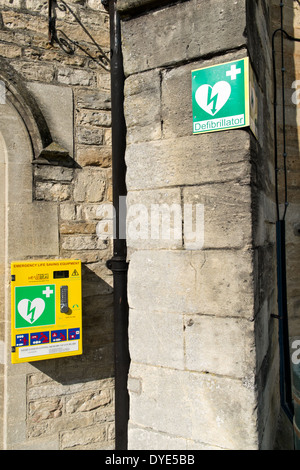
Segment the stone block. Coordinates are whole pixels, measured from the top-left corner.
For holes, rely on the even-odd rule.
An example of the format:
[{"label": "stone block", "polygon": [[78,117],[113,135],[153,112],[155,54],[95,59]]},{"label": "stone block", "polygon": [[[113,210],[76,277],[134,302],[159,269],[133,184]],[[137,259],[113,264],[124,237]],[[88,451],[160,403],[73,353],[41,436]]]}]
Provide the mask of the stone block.
[{"label": "stone block", "polygon": [[102,110],[104,111],[92,110],[87,110],[81,109],[76,118],[78,125],[82,125],[84,126],[86,125],[96,127],[110,127],[111,125],[111,113],[108,111]]},{"label": "stone block", "polygon": [[22,51],[21,47],[11,44],[2,44],[4,43],[0,44],[0,55],[9,59],[13,59],[16,58],[21,57],[22,53]]},{"label": "stone block", "polygon": [[[9,201],[12,201],[16,204],[23,204],[27,203],[29,204],[32,200],[32,167],[21,162],[19,163],[10,162],[6,164],[8,179],[6,183],[7,187],[7,196]],[[25,146],[24,146],[23,150],[21,147],[17,153],[27,150]],[[5,172],[2,177],[5,178]],[[4,167],[1,165],[1,169]],[[4,185],[2,188],[6,187]]]},{"label": "stone block", "polygon": [[70,185],[61,183],[47,182],[43,182],[37,181],[35,189],[35,196],[36,200],[53,201],[57,201],[57,202],[69,200],[71,196],[71,190]]},{"label": "stone block", "polygon": [[69,151],[70,155],[73,156],[73,121],[74,117],[73,104],[73,93],[71,87],[65,87],[31,82],[26,85],[36,100],[45,118],[52,136],[53,140]]},{"label": "stone block", "polygon": [[112,150],[110,146],[104,146],[100,145],[94,146],[88,145],[90,146],[82,146],[78,147],[77,152],[77,161],[79,165],[83,167],[86,166],[98,166],[103,168],[107,168],[111,167],[112,163]]},{"label": "stone block", "polygon": [[58,166],[57,167],[48,165],[35,165],[34,170],[34,175],[36,180],[43,181],[63,182],[67,183],[72,181],[74,174],[74,170],[71,168],[62,167]]},{"label": "stone block", "polygon": [[255,341],[253,327],[253,322],[244,319],[230,318],[222,318],[214,316],[193,316],[185,316],[185,354],[186,358],[185,367],[189,370],[229,376],[238,378],[242,378],[254,372],[256,364],[255,349]]},{"label": "stone block", "polygon": [[79,89],[76,93],[76,103],[78,108],[95,109],[99,109],[110,110],[111,106],[110,90],[93,90]]},{"label": "stone block", "polygon": [[60,205],[60,216],[61,220],[66,220],[68,221],[77,219],[76,218],[76,208],[74,204],[66,202],[67,203],[61,204]]},{"label": "stone block", "polygon": [[75,251],[78,250],[87,250],[106,249],[107,245],[106,240],[100,240],[94,235],[80,235],[64,235],[62,238],[62,250],[71,250]]},{"label": "stone block", "polygon": [[161,248],[174,249],[182,247],[182,218],[181,197],[180,188],[168,188],[164,190],[159,190],[133,191],[128,193],[126,201],[127,205],[127,246],[132,249],[146,249]]},{"label": "stone block", "polygon": [[246,16],[245,3],[228,0],[225,8],[222,0],[217,0],[213,2],[184,2],[157,10],[153,14],[139,16],[122,22],[122,37],[124,60],[124,66],[126,75],[176,63],[180,63],[184,60],[192,60],[199,57],[243,46],[247,42],[244,34],[246,26]]},{"label": "stone block", "polygon": [[90,425],[85,427],[81,427],[68,431],[61,432],[61,449],[68,449],[77,448],[77,446],[84,446],[92,444],[95,449],[98,443],[106,440],[106,425],[102,424],[93,424],[90,421]]},{"label": "stone block", "polygon": [[96,145],[102,145],[104,142],[104,132],[102,128],[94,128],[90,127],[78,126],[76,130],[76,134],[77,140],[79,144]]},{"label": "stone block", "polygon": [[81,86],[87,86],[96,85],[96,75],[90,71],[78,69],[76,69],[69,67],[59,67],[57,73],[57,81],[62,84],[66,85]]},{"label": "stone block", "polygon": [[44,63],[43,64],[37,63],[33,63],[29,61],[16,60],[11,62],[11,64],[19,73],[23,75],[24,79],[30,81],[42,81],[47,83],[51,83],[54,79],[55,73],[55,69],[52,63],[48,64]]},{"label": "stone block", "polygon": [[6,28],[13,29],[27,29],[41,33],[47,36],[47,25],[43,23],[38,16],[29,14],[25,14],[22,12],[7,10],[3,10],[2,15],[3,23]]},{"label": "stone block", "polygon": [[103,389],[105,390],[95,392],[87,391],[74,394],[66,399],[66,413],[72,414],[78,412],[84,412],[93,411],[100,408],[110,404],[112,400],[111,393],[109,389]]},{"label": "stone block", "polygon": [[234,250],[184,251],[163,251],[137,251],[133,253],[129,266],[128,281],[128,294],[129,304],[131,308],[149,312],[181,313],[226,316],[252,319],[254,311],[253,290],[253,255],[251,251]]},{"label": "stone block", "polygon": [[131,360],[134,362],[149,364],[165,367],[169,367],[184,370],[184,348],[183,325],[183,320],[182,315],[162,313],[146,312],[131,308],[129,316],[129,345]]},{"label": "stone block", "polygon": [[96,223],[94,223],[75,221],[77,222],[65,222],[61,223],[60,228],[60,233],[63,234],[95,234],[96,230]]},{"label": "stone block", "polygon": [[144,450],[148,449],[155,450],[187,450],[187,443],[185,439],[180,438],[163,433],[156,432],[148,428],[146,429],[143,428],[130,423],[128,430],[128,446],[129,450]]},{"label": "stone block", "polygon": [[78,172],[77,177],[75,184],[74,191],[74,200],[77,202],[85,202],[90,203],[101,202],[103,199],[106,187],[107,181],[107,171],[103,169],[99,168],[92,168],[86,167]]},{"label": "stone block", "polygon": [[[242,185],[237,182],[229,182],[189,187],[183,188],[183,201],[184,205],[191,204],[194,209],[197,204],[202,204],[204,212],[204,241],[203,248],[242,248],[251,244],[252,238],[251,196],[251,190],[249,185]],[[185,240],[185,247],[188,249],[190,245],[189,240]]]},{"label": "stone block", "polygon": [[[172,450],[176,451],[181,450],[223,450],[219,447],[203,443],[204,442],[189,439],[185,439],[172,435],[167,434],[162,432],[158,432],[149,428],[145,428],[134,425],[136,424],[129,423],[128,432],[128,436],[129,450],[143,450],[147,449],[151,450]],[[189,455],[182,455],[181,459],[187,459],[181,461],[184,465],[192,464],[194,457],[193,452]],[[157,458],[156,454],[153,458],[153,465],[156,461],[154,460]],[[180,458],[178,454],[178,463]]]},{"label": "stone block", "polygon": [[29,427],[31,427],[33,422],[38,422],[49,419],[57,418],[61,416],[62,412],[63,404],[61,398],[57,397],[50,397],[49,399],[37,400],[28,404],[28,413]]},{"label": "stone block", "polygon": [[160,72],[157,70],[131,76],[125,82],[125,103],[124,108],[126,120],[127,134],[127,139],[128,143],[155,140],[161,138],[161,94],[160,87],[161,81]]},{"label": "stone block", "polygon": [[131,411],[130,416],[130,422],[137,426],[142,426],[174,437],[174,429],[178,438],[197,440],[207,444],[233,450],[258,450],[256,394],[254,389],[245,385],[239,380],[199,373],[169,369],[131,363],[130,372],[131,377],[140,377],[142,381],[142,394],[130,394]]},{"label": "stone block", "polygon": [[10,234],[8,242],[8,251],[14,259],[23,259],[26,257],[47,256],[46,257],[59,255],[58,236],[58,211],[57,204],[44,202],[37,202],[28,204],[9,204],[9,216],[8,229]]},{"label": "stone block", "polygon": [[128,190],[158,188],[174,186],[185,186],[217,182],[221,183],[234,180],[243,181],[249,181],[250,170],[249,153],[250,141],[248,133],[244,129],[212,134],[206,134],[189,137],[131,144],[127,147],[126,154],[127,171],[126,180]]}]

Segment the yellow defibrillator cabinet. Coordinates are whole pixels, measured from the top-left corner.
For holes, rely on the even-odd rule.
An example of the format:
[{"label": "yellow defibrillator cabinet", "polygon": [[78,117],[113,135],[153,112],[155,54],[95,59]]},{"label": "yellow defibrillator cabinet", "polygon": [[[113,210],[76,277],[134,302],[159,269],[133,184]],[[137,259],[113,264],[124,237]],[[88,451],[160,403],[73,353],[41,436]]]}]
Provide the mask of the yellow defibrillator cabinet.
[{"label": "yellow defibrillator cabinet", "polygon": [[77,260],[39,260],[35,261],[16,261],[11,264],[11,355],[13,364],[18,363],[35,361],[82,354],[82,299],[81,276],[81,262]]}]

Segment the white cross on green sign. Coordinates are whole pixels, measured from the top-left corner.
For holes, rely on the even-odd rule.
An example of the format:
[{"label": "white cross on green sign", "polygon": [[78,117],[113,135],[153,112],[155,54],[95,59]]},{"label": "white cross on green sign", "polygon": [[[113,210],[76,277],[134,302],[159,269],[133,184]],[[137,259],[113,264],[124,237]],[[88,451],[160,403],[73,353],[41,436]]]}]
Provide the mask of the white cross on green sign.
[{"label": "white cross on green sign", "polygon": [[249,125],[249,58],[239,60],[192,71],[192,92],[193,114],[193,133],[196,134],[244,127]]}]

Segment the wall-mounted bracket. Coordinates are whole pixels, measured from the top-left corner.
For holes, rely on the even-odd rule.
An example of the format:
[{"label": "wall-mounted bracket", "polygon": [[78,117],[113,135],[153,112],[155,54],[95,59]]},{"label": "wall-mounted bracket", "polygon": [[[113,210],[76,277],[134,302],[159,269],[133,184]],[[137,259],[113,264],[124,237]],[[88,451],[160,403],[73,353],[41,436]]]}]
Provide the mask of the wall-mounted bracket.
[{"label": "wall-mounted bracket", "polygon": [[[50,46],[53,46],[55,42],[67,55],[73,55],[78,48],[95,63],[107,71],[110,71],[110,67],[109,52],[107,53],[102,49],[92,36],[88,30],[83,24],[76,14],[64,0],[48,0],[48,14],[49,36],[48,41]],[[57,28],[56,23],[57,18],[56,11],[58,10],[64,12],[69,12],[84,31],[86,34],[90,45],[88,47],[75,39],[69,38],[65,32]]]}]

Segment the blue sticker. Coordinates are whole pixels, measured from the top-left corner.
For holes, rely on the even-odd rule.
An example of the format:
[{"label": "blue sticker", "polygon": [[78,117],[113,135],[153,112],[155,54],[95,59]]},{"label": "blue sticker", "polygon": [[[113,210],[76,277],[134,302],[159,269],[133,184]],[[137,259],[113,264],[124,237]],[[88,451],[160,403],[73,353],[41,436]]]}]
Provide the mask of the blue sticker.
[{"label": "blue sticker", "polygon": [[57,342],[66,341],[67,339],[67,330],[65,329],[63,330],[56,330],[51,332],[51,342]]},{"label": "blue sticker", "polygon": [[17,335],[16,336],[16,347],[28,346],[29,342],[29,335],[27,334],[19,334]]},{"label": "blue sticker", "polygon": [[80,328],[73,328],[68,330],[68,339],[71,340],[80,339]]},{"label": "blue sticker", "polygon": [[30,344],[33,345],[41,344],[45,344],[49,343],[49,332],[39,332],[37,333],[31,333],[30,338]]}]

